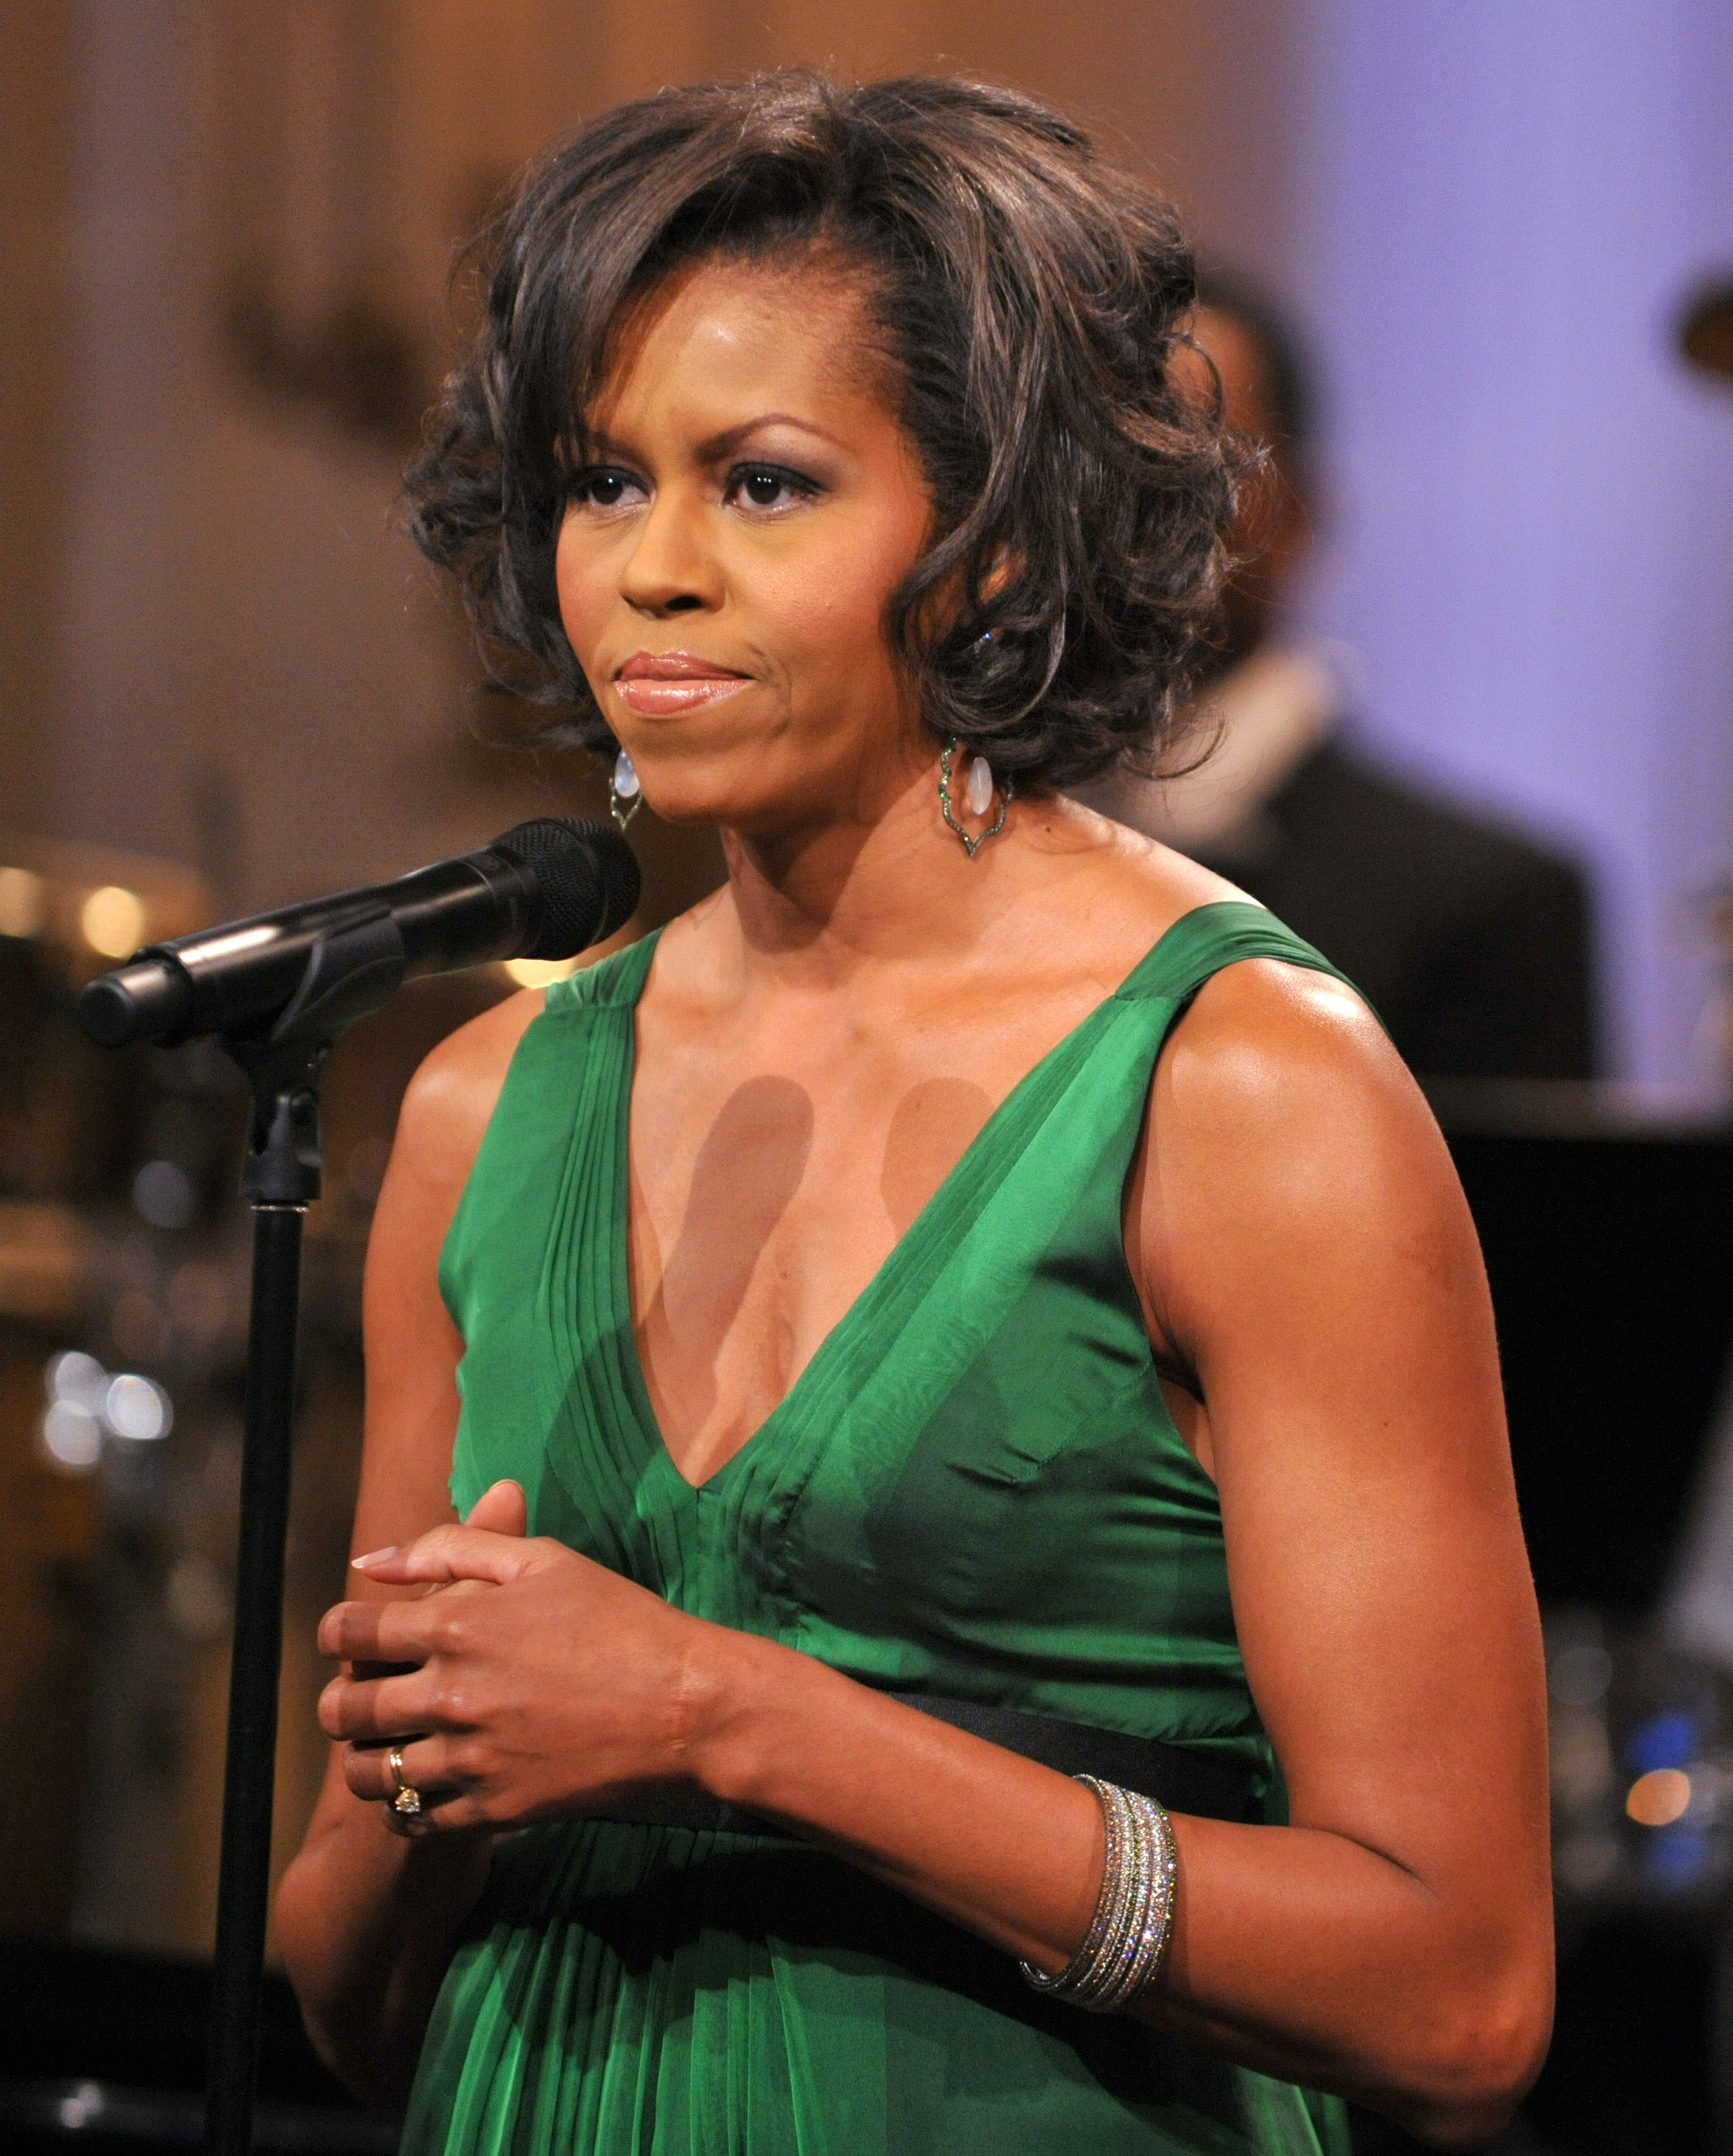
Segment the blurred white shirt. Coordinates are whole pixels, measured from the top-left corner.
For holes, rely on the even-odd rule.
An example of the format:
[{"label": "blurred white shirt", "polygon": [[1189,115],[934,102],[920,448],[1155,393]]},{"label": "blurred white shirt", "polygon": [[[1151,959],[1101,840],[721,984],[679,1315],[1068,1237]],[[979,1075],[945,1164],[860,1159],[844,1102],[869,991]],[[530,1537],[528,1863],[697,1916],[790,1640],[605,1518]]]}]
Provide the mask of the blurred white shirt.
[{"label": "blurred white shirt", "polygon": [[1332,729],[1344,701],[1342,685],[1324,652],[1315,647],[1272,644],[1260,648],[1215,684],[1200,698],[1196,743],[1202,761],[1175,777],[1149,779],[1117,773],[1078,789],[1078,797],[1094,809],[1184,853],[1223,861],[1252,859],[1264,849],[1263,810],[1302,760]]}]

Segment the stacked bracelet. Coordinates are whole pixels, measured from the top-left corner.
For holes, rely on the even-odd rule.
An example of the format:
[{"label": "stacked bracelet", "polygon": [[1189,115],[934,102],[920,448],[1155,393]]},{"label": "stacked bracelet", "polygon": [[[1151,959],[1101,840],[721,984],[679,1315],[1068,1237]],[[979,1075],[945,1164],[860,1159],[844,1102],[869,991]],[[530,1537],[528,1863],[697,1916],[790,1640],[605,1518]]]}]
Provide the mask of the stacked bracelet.
[{"label": "stacked bracelet", "polygon": [[1076,1778],[1090,1788],[1102,1808],[1105,1833],[1105,1857],[1100,1894],[1091,1924],[1076,1954],[1064,1969],[1049,1976],[1024,1960],[1021,1971],[1031,1987],[1094,2012],[1116,2012],[1131,2004],[1154,1979],[1169,1939],[1177,1881],[1174,1842],[1168,1815],[1159,1802],[1085,1774]]}]

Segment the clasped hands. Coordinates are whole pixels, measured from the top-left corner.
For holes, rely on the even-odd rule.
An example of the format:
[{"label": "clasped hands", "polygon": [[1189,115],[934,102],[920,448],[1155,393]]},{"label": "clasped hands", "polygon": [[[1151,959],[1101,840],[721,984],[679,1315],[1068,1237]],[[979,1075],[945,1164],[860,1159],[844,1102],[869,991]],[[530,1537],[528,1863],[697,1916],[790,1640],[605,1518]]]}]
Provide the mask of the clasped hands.
[{"label": "clasped hands", "polygon": [[[344,1777],[356,1798],[385,1804],[387,1824],[410,1837],[454,1829],[501,1830],[601,1809],[633,1789],[695,1780],[694,1707],[706,1688],[705,1650],[731,1636],[552,1539],[526,1537],[524,1495],[515,1482],[495,1483],[460,1525],[441,1526],[409,1543],[356,1558],[355,1568],[374,1583],[428,1590],[414,1599],[337,1604],[319,1625],[320,1651],[348,1665],[322,1691],[318,1719],[329,1737],[346,1743]],[[408,1819],[391,1809],[398,1785],[387,1756],[393,1745],[401,1753],[404,1781],[420,1794],[420,1815]]]}]

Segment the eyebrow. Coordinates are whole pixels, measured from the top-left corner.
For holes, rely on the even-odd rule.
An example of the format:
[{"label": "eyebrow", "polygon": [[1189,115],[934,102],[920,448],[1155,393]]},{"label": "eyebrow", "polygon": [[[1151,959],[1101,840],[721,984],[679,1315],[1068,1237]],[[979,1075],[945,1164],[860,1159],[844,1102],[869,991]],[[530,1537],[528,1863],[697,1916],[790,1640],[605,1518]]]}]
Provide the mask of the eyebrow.
[{"label": "eyebrow", "polygon": [[[711,436],[698,445],[698,456],[703,463],[716,462],[726,457],[754,433],[776,425],[790,426],[842,449],[845,445],[825,429],[792,413],[774,412],[758,415]],[[628,447],[601,430],[591,431],[590,439],[594,446],[606,454],[631,455]]]}]

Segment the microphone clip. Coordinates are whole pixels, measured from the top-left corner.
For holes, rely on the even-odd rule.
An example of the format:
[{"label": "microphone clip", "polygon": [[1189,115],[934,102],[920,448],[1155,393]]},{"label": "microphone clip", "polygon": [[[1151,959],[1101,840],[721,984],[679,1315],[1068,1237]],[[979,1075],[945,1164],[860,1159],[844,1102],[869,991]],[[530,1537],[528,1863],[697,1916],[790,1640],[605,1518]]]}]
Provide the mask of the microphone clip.
[{"label": "microphone clip", "polygon": [[225,1040],[223,1045],[247,1075],[253,1093],[253,1107],[242,1176],[242,1192],[252,1207],[286,1206],[301,1209],[321,1195],[323,1149],[320,1106],[315,1083],[333,1045],[330,1038],[255,1050],[252,1044]]},{"label": "microphone clip", "polygon": [[407,966],[402,934],[387,904],[374,901],[358,905],[352,916],[326,926],[313,945],[298,988],[265,1032],[222,1031],[217,1036],[223,1049],[246,1075],[253,1091],[253,1108],[242,1181],[243,1194],[252,1205],[305,1206],[321,1195],[322,1137],[317,1081],[337,1037],[349,1024],[382,1007],[402,983]]}]

